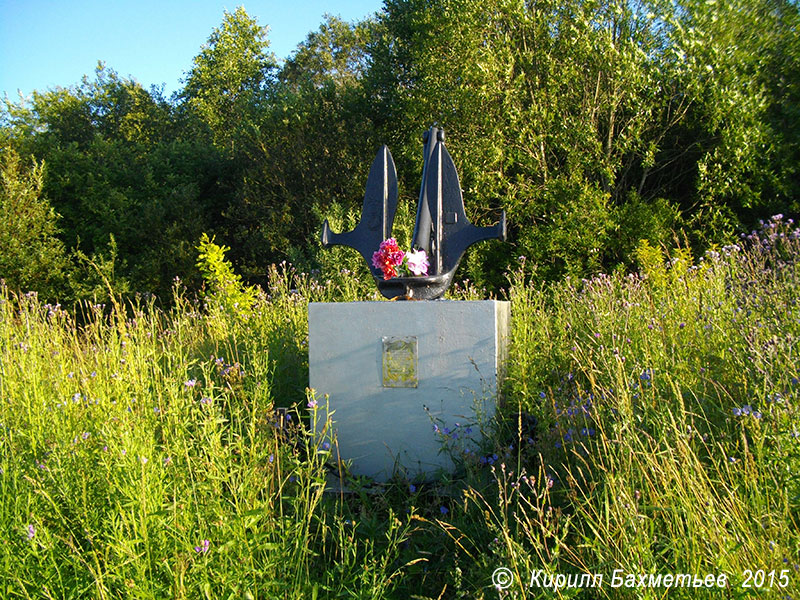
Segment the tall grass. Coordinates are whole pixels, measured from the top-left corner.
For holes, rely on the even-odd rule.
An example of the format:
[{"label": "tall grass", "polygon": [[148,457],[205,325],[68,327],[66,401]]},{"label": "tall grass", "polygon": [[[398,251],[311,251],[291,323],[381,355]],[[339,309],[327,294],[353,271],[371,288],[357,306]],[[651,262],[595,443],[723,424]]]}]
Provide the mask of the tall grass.
[{"label": "tall grass", "polygon": [[[737,246],[726,247],[694,264],[689,254],[639,246],[640,272],[536,287],[527,282],[525,264],[508,278],[513,330],[503,408],[476,453],[451,434],[438,433],[460,468],[448,481],[423,483],[398,480],[381,487],[354,480],[348,495],[323,491],[335,448],[318,445],[307,427],[307,302],[364,299],[369,287],[344,269],[306,276],[282,264],[271,269],[269,289],[256,290],[256,305],[241,313],[209,293],[204,304],[186,299],[176,284],[174,309],[163,311],[146,302],[65,309],[0,289],[0,598],[363,598],[632,597],[697,597],[694,589],[609,588],[613,570],[636,574],[728,574],[728,589],[705,592],[706,597],[750,597],[741,584],[745,569],[788,570],[789,587],[762,592],[780,598],[800,588],[800,443],[798,339],[800,332],[800,242],[794,224],[775,218]],[[553,590],[527,586],[537,569],[553,574],[605,574],[603,588]],[[513,583],[501,591],[492,584],[492,571],[501,566],[511,569]],[[482,294],[467,283],[453,297],[476,298]]]},{"label": "tall grass", "polygon": [[[733,598],[749,590],[740,588],[746,570],[789,570],[793,590],[799,589],[800,459],[798,404],[800,312],[800,244],[797,231],[776,217],[738,246],[727,246],[693,266],[690,255],[679,250],[665,262],[661,252],[644,244],[639,249],[642,274],[561,284],[546,290],[534,290],[517,275],[512,290],[514,305],[514,356],[509,383],[510,394],[543,421],[536,451],[555,481],[554,500],[571,522],[558,568],[577,573],[657,573],[729,574]],[[629,597],[643,597],[644,589],[629,589]]]}]

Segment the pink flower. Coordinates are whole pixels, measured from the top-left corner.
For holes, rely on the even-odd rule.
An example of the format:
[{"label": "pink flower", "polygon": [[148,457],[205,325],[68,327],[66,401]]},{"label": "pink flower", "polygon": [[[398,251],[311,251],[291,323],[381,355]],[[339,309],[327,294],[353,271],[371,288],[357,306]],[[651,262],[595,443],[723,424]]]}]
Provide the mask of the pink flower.
[{"label": "pink flower", "polygon": [[424,250],[415,251],[411,250],[406,255],[408,269],[415,275],[428,275],[429,262],[428,258]]},{"label": "pink flower", "polygon": [[394,237],[381,242],[378,252],[373,253],[372,262],[373,266],[383,272],[384,279],[387,280],[397,276],[397,271],[396,267],[401,265],[405,254],[401,251]]}]

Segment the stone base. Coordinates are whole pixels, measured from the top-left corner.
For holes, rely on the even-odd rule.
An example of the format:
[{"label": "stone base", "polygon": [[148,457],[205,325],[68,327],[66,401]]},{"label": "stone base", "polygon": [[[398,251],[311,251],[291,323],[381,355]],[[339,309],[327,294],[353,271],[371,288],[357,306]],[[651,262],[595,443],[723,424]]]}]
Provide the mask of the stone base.
[{"label": "stone base", "polygon": [[350,463],[350,473],[385,482],[397,472],[411,480],[427,479],[439,471],[453,469],[448,452],[442,452],[446,431],[457,435],[459,450],[469,446],[466,438],[478,439],[477,421],[494,415],[499,378],[502,374],[507,345],[510,314],[510,303],[498,301],[437,301],[314,303],[309,304],[309,358],[310,384],[319,403],[316,428],[320,435],[329,410],[334,423],[340,459]]}]

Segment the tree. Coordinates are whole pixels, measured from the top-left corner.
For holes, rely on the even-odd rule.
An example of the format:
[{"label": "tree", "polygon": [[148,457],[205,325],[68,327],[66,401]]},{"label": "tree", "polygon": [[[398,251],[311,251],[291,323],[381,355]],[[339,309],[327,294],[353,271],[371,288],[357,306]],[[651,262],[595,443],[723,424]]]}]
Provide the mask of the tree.
[{"label": "tree", "polygon": [[800,183],[797,166],[800,155],[800,42],[797,32],[800,25],[800,14],[797,3],[786,0],[732,0],[714,3],[697,0],[683,0],[669,22],[669,50],[672,56],[665,64],[680,82],[684,94],[694,97],[693,109],[687,118],[694,133],[696,161],[694,192],[685,199],[696,223],[696,235],[717,242],[737,229],[773,214],[800,211]]},{"label": "tree", "polygon": [[193,135],[191,115],[181,115],[156,93],[150,94],[136,82],[120,78],[114,71],[100,65],[93,80],[85,77],[81,85],[34,93],[31,103],[5,106],[6,138],[21,156],[32,156],[48,165],[43,177],[43,191],[61,217],[59,235],[67,247],[90,257],[109,253],[112,235],[118,257],[115,273],[133,289],[168,295],[175,275],[200,280],[194,265],[194,244],[202,232],[218,221],[222,210],[219,187],[226,174],[217,149]]},{"label": "tree", "polygon": [[273,54],[269,50],[268,29],[249,16],[243,7],[239,7],[232,13],[225,11],[222,24],[214,30],[198,56],[194,57],[193,66],[188,75],[182,93],[182,98],[210,129],[215,143],[231,154],[244,137],[252,135],[259,112],[267,100],[267,93],[274,79],[277,63]]},{"label": "tree", "polygon": [[57,237],[57,216],[42,193],[44,165],[33,161],[27,166],[12,148],[7,146],[0,149],[0,276],[10,288],[22,291],[34,290],[49,298],[55,298],[63,289],[67,260],[63,244]]},{"label": "tree", "polygon": [[255,281],[263,281],[270,263],[288,259],[305,268],[315,267],[322,213],[335,201],[361,206],[366,175],[379,142],[368,116],[362,82],[372,30],[372,22],[350,24],[328,16],[318,30],[311,33],[278,73],[268,93],[269,101],[261,105],[255,114],[245,157],[241,160],[236,192],[226,213],[227,242],[233,249],[231,254],[241,272]]}]

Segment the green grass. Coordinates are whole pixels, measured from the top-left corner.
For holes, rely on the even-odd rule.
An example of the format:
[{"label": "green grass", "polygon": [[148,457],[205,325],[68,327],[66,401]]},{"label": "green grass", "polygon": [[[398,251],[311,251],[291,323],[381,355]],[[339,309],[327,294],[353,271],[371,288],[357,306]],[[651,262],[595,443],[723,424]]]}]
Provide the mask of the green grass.
[{"label": "green grass", "polygon": [[[478,455],[442,434],[443,448],[453,454],[459,471],[447,481],[415,486],[399,479],[380,489],[354,481],[350,495],[323,492],[331,450],[317,445],[307,428],[307,301],[364,299],[374,294],[367,283],[342,270],[314,277],[276,266],[252,310],[240,312],[211,292],[202,305],[186,299],[176,286],[174,309],[164,311],[147,302],[66,310],[0,289],[0,598],[589,598],[796,597],[800,584],[800,418],[798,414],[800,313],[800,242],[790,225],[774,219],[737,249],[727,248],[696,263],[679,251],[667,262],[661,252],[644,245],[639,249],[640,274],[607,276],[540,287],[528,284],[528,265],[509,275],[508,296],[512,303],[512,340],[501,420],[491,425]],[[634,574],[727,574],[726,590],[610,588],[615,569]],[[540,568],[554,575],[604,574],[603,588],[552,590],[526,586]],[[740,587],[746,570],[787,571],[789,587],[758,591]],[[491,573],[500,566],[511,569],[515,582],[502,593],[492,586]],[[454,296],[473,299],[481,294],[467,285],[454,291]]]}]

